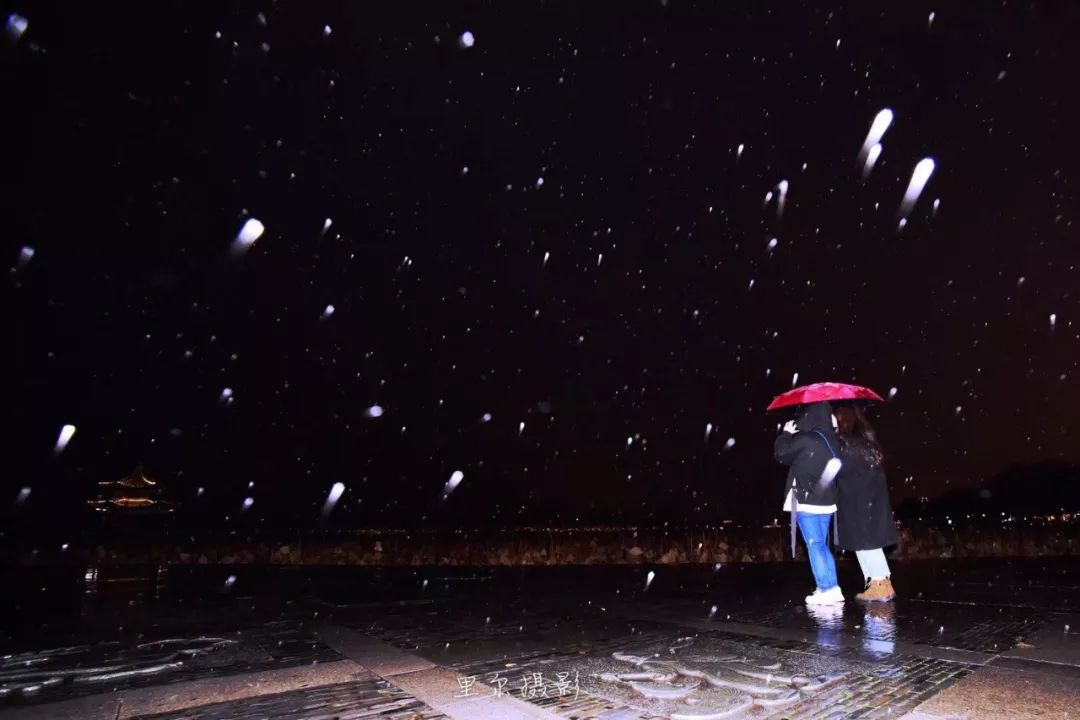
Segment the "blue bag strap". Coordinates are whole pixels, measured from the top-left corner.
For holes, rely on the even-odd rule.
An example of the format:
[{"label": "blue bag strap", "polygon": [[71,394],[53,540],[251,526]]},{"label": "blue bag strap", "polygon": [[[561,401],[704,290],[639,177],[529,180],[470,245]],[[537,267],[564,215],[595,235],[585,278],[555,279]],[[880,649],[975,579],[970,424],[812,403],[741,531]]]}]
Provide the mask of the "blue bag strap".
[{"label": "blue bag strap", "polygon": [[829,442],[827,438],[823,433],[818,430],[811,431],[818,435],[824,441],[830,452],[833,458],[837,457],[836,453]]},{"label": "blue bag strap", "polygon": [[[830,451],[833,459],[837,458],[837,454],[832,447],[827,438],[823,433],[817,430],[813,430],[813,432],[819,436],[823,440]],[[833,542],[834,548],[838,543],[838,523],[834,521],[832,524],[833,526]]]}]

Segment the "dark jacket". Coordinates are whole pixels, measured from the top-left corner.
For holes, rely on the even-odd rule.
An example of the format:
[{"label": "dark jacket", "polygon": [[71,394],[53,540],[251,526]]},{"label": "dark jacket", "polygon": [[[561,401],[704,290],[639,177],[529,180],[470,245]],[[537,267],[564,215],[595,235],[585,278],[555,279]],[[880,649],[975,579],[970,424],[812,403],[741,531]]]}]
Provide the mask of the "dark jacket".
[{"label": "dark jacket", "polygon": [[838,546],[846,550],[868,550],[897,545],[899,538],[891,508],[885,473],[882,467],[858,447],[843,447],[839,449],[843,465],[836,479],[838,490],[838,511],[837,516]]},{"label": "dark jacket", "polygon": [[837,503],[837,482],[821,482],[827,464],[833,457],[833,452],[839,452],[839,443],[831,422],[832,408],[828,402],[818,402],[805,405],[795,425],[799,431],[793,434],[782,432],[774,442],[774,455],[777,461],[789,466],[781,498],[786,498],[789,489],[795,487],[794,497],[799,504],[830,505]]}]

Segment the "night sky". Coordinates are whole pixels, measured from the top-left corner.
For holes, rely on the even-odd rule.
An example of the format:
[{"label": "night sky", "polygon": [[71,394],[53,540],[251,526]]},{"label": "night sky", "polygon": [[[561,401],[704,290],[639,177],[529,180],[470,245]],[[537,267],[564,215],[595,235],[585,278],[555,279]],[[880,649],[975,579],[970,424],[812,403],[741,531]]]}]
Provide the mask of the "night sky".
[{"label": "night sky", "polygon": [[[28,22],[21,37],[9,19],[4,52],[15,164],[4,199],[15,229],[5,242],[10,346],[5,514],[45,517],[55,507],[75,507],[141,462],[188,511],[227,525],[313,524],[333,482],[347,488],[331,519],[343,526],[688,523],[779,513],[782,470],[771,458],[777,420],[763,408],[794,382],[855,381],[895,397],[874,411],[895,497],[942,494],[1018,463],[1080,459],[1080,140],[1080,8],[1072,3],[860,3],[854,8],[778,3],[305,3],[4,3]],[[885,107],[895,112],[876,165],[865,181],[858,153],[875,117]],[[901,230],[899,208],[916,163],[930,156],[937,166]],[[250,217],[266,230],[246,251],[233,240]],[[65,451],[53,452],[64,424],[77,427]],[[455,470],[464,478],[445,501],[443,488]]]}]

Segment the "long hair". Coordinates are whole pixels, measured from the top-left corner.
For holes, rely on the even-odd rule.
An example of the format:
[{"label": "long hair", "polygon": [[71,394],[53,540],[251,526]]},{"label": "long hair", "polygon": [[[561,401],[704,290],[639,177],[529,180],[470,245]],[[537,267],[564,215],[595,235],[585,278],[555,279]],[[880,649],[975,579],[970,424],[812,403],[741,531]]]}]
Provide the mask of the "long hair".
[{"label": "long hair", "polygon": [[854,452],[864,457],[871,465],[880,466],[884,464],[884,455],[877,438],[876,433],[861,408],[858,404],[837,404],[834,409],[834,413],[837,419],[837,432],[842,449]]}]

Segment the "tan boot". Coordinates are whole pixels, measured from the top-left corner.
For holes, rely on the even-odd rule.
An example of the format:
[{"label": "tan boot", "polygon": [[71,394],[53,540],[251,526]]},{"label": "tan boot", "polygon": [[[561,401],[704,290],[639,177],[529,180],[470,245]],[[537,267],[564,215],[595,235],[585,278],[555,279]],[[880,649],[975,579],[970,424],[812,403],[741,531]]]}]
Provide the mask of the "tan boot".
[{"label": "tan boot", "polygon": [[858,600],[869,602],[886,602],[895,599],[895,592],[889,578],[879,579],[871,580],[866,590],[856,596]]},{"label": "tan boot", "polygon": [[862,601],[866,601],[868,598],[867,594],[868,594],[872,585],[874,581],[867,579],[866,584],[863,591],[855,595],[856,600]]}]

